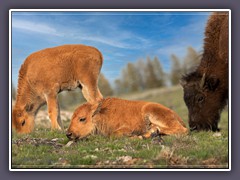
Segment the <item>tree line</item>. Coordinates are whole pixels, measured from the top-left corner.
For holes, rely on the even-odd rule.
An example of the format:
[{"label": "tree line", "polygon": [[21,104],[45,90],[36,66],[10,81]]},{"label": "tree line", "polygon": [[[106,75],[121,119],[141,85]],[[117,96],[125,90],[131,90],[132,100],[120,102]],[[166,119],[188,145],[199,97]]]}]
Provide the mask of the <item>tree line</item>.
[{"label": "tree line", "polygon": [[[185,57],[181,59],[177,55],[173,54],[170,56],[171,64],[171,68],[170,72],[165,72],[162,65],[160,59],[155,56],[152,60],[149,56],[145,59],[141,59],[134,62],[128,62],[125,67],[121,71],[121,76],[114,81],[114,84],[110,84],[108,80],[104,75],[100,72],[98,85],[100,90],[104,97],[109,96],[128,93],[147,90],[148,89],[163,87],[169,85],[175,85],[179,84],[179,81],[183,74],[186,74],[195,69],[200,62],[201,58],[201,54],[195,50],[191,47],[188,47]],[[60,93],[58,97],[60,104],[62,108],[66,108],[70,105],[78,104],[85,101],[79,88],[78,90]],[[12,82],[12,98],[15,99],[16,97],[16,88]]]},{"label": "tree line", "polygon": [[201,54],[195,50],[191,47],[188,47],[186,56],[182,60],[173,53],[170,58],[171,62],[171,69],[169,73],[165,72],[163,69],[161,62],[157,56],[152,59],[148,56],[145,61],[142,59],[135,62],[130,62],[123,68],[121,72],[121,76],[117,79],[115,81],[114,91],[116,94],[120,94],[139,91],[160,87],[163,87],[167,85],[177,85],[183,74],[186,74],[194,70],[200,62],[201,58]]},{"label": "tree line", "polygon": [[117,79],[115,81],[115,90],[116,94],[120,94],[125,93],[140,91],[148,89],[156,88],[157,87],[161,87],[165,86],[166,79],[166,75],[163,70],[160,60],[156,56],[152,61],[148,56],[145,61],[144,59],[139,60],[134,63],[130,62],[123,68],[121,72],[121,76]]}]

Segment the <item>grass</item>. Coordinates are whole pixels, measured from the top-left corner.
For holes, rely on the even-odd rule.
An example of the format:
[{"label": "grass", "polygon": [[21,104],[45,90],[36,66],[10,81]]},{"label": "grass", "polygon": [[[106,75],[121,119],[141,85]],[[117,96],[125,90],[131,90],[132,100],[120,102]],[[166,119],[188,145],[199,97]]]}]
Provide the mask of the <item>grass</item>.
[{"label": "grass", "polygon": [[[55,131],[51,131],[45,128],[37,127],[33,133],[26,135],[18,135],[13,132],[12,139],[12,168],[228,168],[228,113],[227,108],[222,112],[221,120],[219,125],[221,129],[221,133],[207,132],[193,132],[188,135],[166,136],[163,137],[163,142],[159,143],[150,139],[142,140],[131,139],[126,137],[120,138],[110,138],[99,136],[90,136],[88,139],[75,143],[69,147],[65,145],[69,142],[63,132]],[[121,97],[127,99],[139,99],[149,101],[157,102],[169,107],[176,111],[183,119],[187,125],[187,109],[182,99],[182,91],[180,87],[174,87],[172,88],[156,89],[143,92],[126,95]],[[69,125],[65,123],[65,128]]]}]

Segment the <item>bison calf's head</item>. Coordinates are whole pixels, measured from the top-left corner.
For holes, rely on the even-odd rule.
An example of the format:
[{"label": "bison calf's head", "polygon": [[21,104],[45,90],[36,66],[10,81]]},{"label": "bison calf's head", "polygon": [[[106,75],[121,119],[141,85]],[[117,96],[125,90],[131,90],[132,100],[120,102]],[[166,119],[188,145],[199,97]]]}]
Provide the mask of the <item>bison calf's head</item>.
[{"label": "bison calf's head", "polygon": [[19,133],[29,133],[33,130],[34,126],[34,115],[35,114],[31,113],[32,109],[32,106],[27,105],[23,108],[16,107],[13,109],[12,116],[12,125],[15,130]]},{"label": "bison calf's head", "polygon": [[220,114],[226,103],[226,99],[227,93],[223,91],[220,87],[220,80],[217,78],[209,76],[205,74],[201,74],[194,72],[182,78],[181,84],[184,90],[184,99],[185,103],[188,108],[189,124],[190,130],[207,130],[218,131],[218,125]]},{"label": "bison calf's head", "polygon": [[84,138],[93,133],[95,129],[95,125],[93,121],[93,118],[96,113],[98,110],[98,105],[92,105],[89,103],[85,103],[77,108],[74,113],[72,117],[70,125],[67,131],[66,136],[71,140],[76,140]]}]

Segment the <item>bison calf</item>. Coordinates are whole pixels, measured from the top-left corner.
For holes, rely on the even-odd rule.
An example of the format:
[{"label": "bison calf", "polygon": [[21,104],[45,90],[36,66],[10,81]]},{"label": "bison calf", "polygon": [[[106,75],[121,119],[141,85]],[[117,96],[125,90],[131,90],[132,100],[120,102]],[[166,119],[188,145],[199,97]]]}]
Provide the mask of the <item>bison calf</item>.
[{"label": "bison calf", "polygon": [[46,49],[34,53],[27,57],[19,72],[17,95],[16,102],[12,115],[12,124],[18,133],[28,133],[32,131],[34,124],[34,118],[41,106],[47,103],[49,116],[51,121],[52,129],[63,129],[59,111],[60,111],[57,98],[57,94],[65,90],[72,90],[78,87],[82,88],[83,95],[89,103],[93,104],[102,99],[102,96],[97,86],[98,80],[98,75],[99,75],[103,60],[102,55],[97,49],[89,46],[79,45],[65,45]]},{"label": "bison calf", "polygon": [[91,134],[100,134],[106,136],[139,136],[144,138],[148,138],[155,134],[164,134],[168,135],[172,134],[187,133],[188,131],[180,117],[173,111],[164,106],[160,104],[150,102],[138,101],[131,101],[115,98],[106,98],[101,101],[99,105],[92,105],[88,103],[82,105],[76,109],[72,117],[71,122],[66,135],[70,140],[74,139],[75,140],[83,138]]}]

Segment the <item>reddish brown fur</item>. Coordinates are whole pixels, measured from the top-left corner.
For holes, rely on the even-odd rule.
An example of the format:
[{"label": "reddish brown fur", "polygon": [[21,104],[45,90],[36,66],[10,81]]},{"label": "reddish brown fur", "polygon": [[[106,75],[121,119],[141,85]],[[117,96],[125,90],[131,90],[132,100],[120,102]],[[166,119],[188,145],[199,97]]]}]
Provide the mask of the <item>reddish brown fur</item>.
[{"label": "reddish brown fur", "polygon": [[228,13],[218,12],[211,15],[208,21],[205,32],[204,47],[203,55],[201,62],[196,71],[189,74],[183,77],[182,83],[184,90],[184,99],[189,111],[189,125],[192,130],[211,130],[215,131],[218,130],[218,124],[220,116],[220,113],[226,104],[228,97],[228,42],[229,38],[228,31]]},{"label": "reddish brown fur", "polygon": [[31,132],[34,126],[34,118],[39,108],[47,102],[49,115],[53,129],[58,129],[63,128],[62,125],[59,112],[60,111],[57,99],[57,94],[62,91],[67,90],[72,90],[78,87],[82,88],[83,94],[87,101],[93,104],[102,99],[102,96],[97,86],[98,78],[103,61],[102,54],[96,48],[83,45],[65,45],[46,49],[34,53],[27,57],[19,72],[18,86],[16,103],[13,112],[12,118],[13,127],[20,133],[27,133]]},{"label": "reddish brown fur", "polygon": [[[131,101],[115,98],[106,98],[101,102],[99,106],[95,105],[91,105],[88,103],[82,105],[76,109],[72,117],[70,125],[67,132],[67,136],[71,139],[83,138],[93,133],[97,133],[106,136],[141,136],[147,138],[151,136],[151,133],[155,133],[157,129],[161,134],[168,134],[166,135],[174,134],[187,133],[188,131],[180,117],[173,111],[166,107],[160,104],[150,102],[138,101]],[[85,118],[85,120],[83,121],[80,120]]]}]

